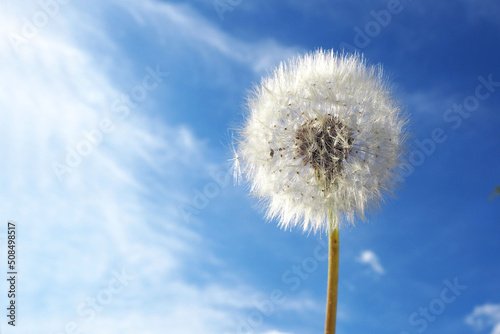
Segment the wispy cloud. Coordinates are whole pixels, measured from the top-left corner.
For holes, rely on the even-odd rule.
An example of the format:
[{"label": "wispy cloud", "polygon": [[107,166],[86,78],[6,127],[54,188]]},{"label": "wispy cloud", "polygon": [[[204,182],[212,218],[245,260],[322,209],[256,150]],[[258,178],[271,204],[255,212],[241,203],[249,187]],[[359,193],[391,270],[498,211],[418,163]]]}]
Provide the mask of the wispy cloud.
[{"label": "wispy cloud", "polygon": [[175,38],[197,50],[208,50],[215,52],[228,59],[248,66],[254,71],[260,74],[267,69],[283,60],[295,55],[300,49],[295,46],[285,46],[270,38],[251,42],[242,40],[229,35],[197,12],[192,6],[185,4],[178,4],[148,0],[139,2],[133,1],[120,1],[115,4],[126,9],[135,19],[137,23],[142,25],[149,24],[155,27],[157,33],[161,36],[169,35],[175,32]]},{"label": "wispy cloud", "polygon": [[491,334],[500,334],[500,304],[485,304],[480,306],[476,306],[471,314],[467,315],[465,319],[465,322],[476,330],[481,331],[492,328]]},{"label": "wispy cloud", "polygon": [[[4,139],[0,143],[3,161],[0,167],[0,210],[19,223],[20,274],[23,282],[20,303],[24,320],[17,327],[26,332],[56,332],[72,326],[92,333],[158,333],[166,328],[175,333],[220,333],[232,328],[239,314],[244,315],[255,308],[254,297],[260,292],[236,277],[217,283],[199,284],[186,280],[187,271],[198,277],[215,276],[224,264],[212,252],[210,246],[193,226],[187,225],[179,216],[176,206],[179,200],[189,198],[192,176],[203,173],[214,164],[206,154],[206,142],[194,134],[187,126],[158,123],[145,117],[157,98],[153,89],[133,109],[130,105],[126,117],[121,117],[116,105],[126,95],[139,94],[148,70],[116,78],[109,74],[124,70],[118,67],[128,61],[115,43],[103,43],[109,39],[105,32],[93,29],[100,19],[69,5],[52,22],[15,52],[7,39],[0,42],[0,61],[3,67],[0,82],[0,130]],[[147,2],[136,5],[128,4],[146,22],[155,22],[157,30],[166,20],[195,45],[203,45],[258,72],[292,50],[271,41],[259,46],[234,39],[218,30],[187,6]],[[79,154],[81,162],[60,178],[54,170],[54,161],[63,165],[70,154]],[[294,312],[309,304],[290,297],[287,311]],[[112,131],[93,135],[104,119],[112,122]],[[13,12],[29,18],[37,8],[20,6]],[[18,26],[16,22],[2,25],[3,30],[14,31]],[[188,265],[201,259],[205,260],[204,269]],[[99,44],[98,50],[88,47],[91,41]],[[203,29],[209,35],[197,37]],[[8,22],[0,13],[0,22]],[[156,68],[157,62],[148,67]]]},{"label": "wispy cloud", "polygon": [[[154,124],[143,117],[138,108],[125,119],[117,118],[112,110],[115,99],[128,91],[121,91],[114,80],[106,75],[108,68],[97,63],[96,56],[67,35],[55,37],[47,33],[32,39],[18,55],[6,44],[2,44],[0,59],[4,67],[0,88],[1,131],[5,139],[0,142],[0,149],[5,160],[0,169],[2,188],[0,209],[19,224],[20,275],[23,282],[20,301],[25,319],[18,327],[26,331],[59,332],[70,324],[92,332],[125,333],[132,331],[158,332],[168,324],[179,333],[203,332],[216,333],[232,319],[231,312],[212,310],[213,300],[223,300],[222,306],[234,309],[241,289],[224,287],[202,288],[184,282],[179,273],[184,270],[183,260],[197,255],[204,243],[200,236],[178,221],[173,211],[172,196],[182,196],[183,190],[177,183],[159,193],[145,175],[154,175],[161,180],[171,177],[171,172],[181,176],[196,161],[201,161],[204,143],[186,128]],[[101,134],[101,143],[89,150],[81,150],[83,161],[60,181],[53,169],[53,161],[64,163],[69,151],[78,151],[78,145],[84,140],[91,143],[84,133],[96,129],[103,118],[111,119],[115,128],[112,133]],[[134,278],[116,293],[111,293],[108,284],[121,271]],[[142,81],[140,77],[123,85],[132,88]],[[138,305],[147,299],[151,309],[144,310]],[[164,206],[160,207],[150,197],[160,197]],[[197,322],[188,321],[197,310]],[[124,320],[123,313],[133,314]],[[37,324],[35,330],[30,324]]]},{"label": "wispy cloud", "polygon": [[364,252],[363,250],[357,259],[356,259],[359,263],[367,265],[371,270],[377,274],[381,275],[385,273],[385,271],[381,264],[379,259],[378,257],[373,251],[369,250],[364,250]]}]

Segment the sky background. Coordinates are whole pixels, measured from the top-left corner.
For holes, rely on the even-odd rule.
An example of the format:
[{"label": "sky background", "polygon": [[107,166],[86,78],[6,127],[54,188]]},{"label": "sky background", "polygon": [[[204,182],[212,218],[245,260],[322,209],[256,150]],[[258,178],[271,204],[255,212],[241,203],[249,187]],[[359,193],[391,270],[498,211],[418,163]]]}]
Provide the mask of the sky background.
[{"label": "sky background", "polygon": [[267,223],[247,187],[233,184],[230,165],[233,130],[242,123],[246,92],[282,60],[320,48],[363,52],[370,64],[381,64],[394,86],[394,94],[410,117],[409,161],[411,166],[400,189],[369,220],[341,228],[339,291],[337,333],[429,334],[440,333],[500,333],[500,197],[489,197],[500,182],[500,4],[495,0],[442,2],[418,0],[385,1],[261,0],[136,1],[4,0],[0,2],[0,210],[1,270],[7,277],[7,220],[16,221],[18,273],[15,328],[7,324],[7,280],[0,283],[1,333],[44,333],[307,334],[324,332],[327,265],[325,235],[280,230],[273,221]]}]

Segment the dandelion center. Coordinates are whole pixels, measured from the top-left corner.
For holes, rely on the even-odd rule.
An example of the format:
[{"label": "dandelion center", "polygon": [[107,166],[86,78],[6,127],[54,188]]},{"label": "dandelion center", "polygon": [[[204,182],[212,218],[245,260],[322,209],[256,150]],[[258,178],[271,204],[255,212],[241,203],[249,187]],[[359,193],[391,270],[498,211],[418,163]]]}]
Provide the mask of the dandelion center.
[{"label": "dandelion center", "polygon": [[305,121],[296,132],[296,153],[298,157],[302,158],[302,161],[305,166],[309,164],[315,171],[325,176],[327,180],[332,180],[335,175],[342,172],[343,163],[348,157],[353,147],[353,139],[350,129],[341,121],[335,117],[329,117],[320,121],[318,119]]}]

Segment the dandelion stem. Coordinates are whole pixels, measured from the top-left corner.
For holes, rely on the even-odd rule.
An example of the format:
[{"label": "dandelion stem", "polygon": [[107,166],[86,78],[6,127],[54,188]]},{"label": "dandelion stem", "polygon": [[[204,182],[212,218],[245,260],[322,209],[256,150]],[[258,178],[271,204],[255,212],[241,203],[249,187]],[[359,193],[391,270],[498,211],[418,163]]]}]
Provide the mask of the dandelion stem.
[{"label": "dandelion stem", "polygon": [[330,231],[329,240],[329,262],[328,279],[327,296],[326,319],[325,334],[335,334],[337,306],[338,284],[339,262],[339,228],[334,226]]}]

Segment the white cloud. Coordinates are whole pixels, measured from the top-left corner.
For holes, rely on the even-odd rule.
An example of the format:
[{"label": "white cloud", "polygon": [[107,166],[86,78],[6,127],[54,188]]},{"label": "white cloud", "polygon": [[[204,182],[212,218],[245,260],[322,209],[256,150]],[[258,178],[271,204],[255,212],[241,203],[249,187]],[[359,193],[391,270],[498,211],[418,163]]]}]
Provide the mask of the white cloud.
[{"label": "white cloud", "polygon": [[[24,318],[16,327],[26,331],[53,332],[63,330],[71,321],[91,332],[126,333],[133,328],[143,328],[145,313],[153,320],[146,331],[158,332],[168,323],[178,326],[177,333],[190,333],[197,330],[204,321],[220,320],[220,326],[229,324],[232,312],[211,311],[212,300],[219,294],[236,296],[229,287],[206,291],[186,283],[176,274],[184,269],[183,261],[199,251],[194,245],[204,246],[202,238],[171,215],[172,196],[181,196],[186,189],[166,189],[161,195],[165,208],[158,210],[155,204],[146,199],[153,185],[141,173],[156,174],[159,179],[169,178],[171,173],[181,174],[203,159],[201,151],[205,144],[186,128],[154,125],[142,116],[137,107],[125,120],[110,112],[116,98],[122,93],[105,73],[107,68],[96,64],[95,55],[83,48],[67,34],[54,32],[69,22],[53,22],[54,26],[26,42],[16,54],[4,40],[0,47],[0,59],[3,69],[0,85],[0,131],[4,139],[0,141],[3,162],[0,167],[1,193],[0,211],[5,215],[2,220],[13,219],[18,223],[20,288],[19,306]],[[90,298],[98,298],[115,272],[123,269],[136,278],[111,300],[92,322],[77,314],[78,306]],[[60,181],[53,169],[53,162],[65,163],[69,147],[75,150],[84,140],[89,141],[84,132],[96,129],[104,118],[110,118],[115,128],[111,133],[100,134],[102,142],[81,155],[82,162]],[[199,323],[187,321],[189,313],[198,308]],[[159,311],[143,310],[141,304],[145,298],[149,307]],[[159,233],[151,226],[160,226],[169,233]],[[225,298],[223,305],[232,307],[232,298]],[[197,295],[207,295],[203,303],[196,300]],[[220,327],[213,327],[208,333],[217,333]],[[173,299],[178,307],[168,310]],[[123,314],[134,314],[125,320]],[[138,83],[131,81],[128,86],[132,87]],[[168,311],[168,316],[163,315],[161,309]]]},{"label": "white cloud", "polygon": [[125,8],[132,14],[138,24],[144,24],[151,23],[156,29],[157,33],[161,36],[175,32],[175,37],[194,48],[200,50],[209,49],[233,61],[247,65],[259,74],[274,65],[295,55],[300,49],[296,47],[289,47],[281,45],[271,38],[253,42],[244,41],[233,37],[223,31],[201,15],[189,5],[146,0],[140,2],[127,0],[129,1],[117,1],[116,4]]},{"label": "white cloud", "polygon": [[367,265],[376,273],[381,275],[385,273],[384,269],[382,266],[378,257],[373,251],[369,250],[363,250],[359,256],[356,260],[360,263]]},{"label": "white cloud", "polygon": [[476,330],[481,331],[492,328],[491,334],[500,334],[500,304],[485,304],[480,306],[476,306],[471,314],[467,315],[465,319],[465,322]]},{"label": "white cloud", "polygon": [[[19,305],[23,320],[16,327],[24,332],[59,332],[72,323],[91,333],[160,333],[166,328],[173,333],[218,333],[233,328],[237,316],[255,308],[253,298],[259,292],[238,279],[203,286],[187,282],[182,275],[189,268],[203,276],[202,269],[189,267],[197,259],[211,259],[215,271],[219,262],[197,230],[182,221],[175,208],[177,200],[189,197],[190,189],[182,182],[212,163],[204,154],[206,143],[185,126],[174,126],[155,123],[142,115],[156,95],[154,90],[149,92],[146,100],[122,119],[112,109],[118,98],[142,82],[142,74],[121,83],[108,74],[126,62],[113,43],[109,43],[106,34],[93,28],[99,19],[77,11],[69,5],[15,52],[7,39],[0,40],[0,61],[3,67],[0,82],[0,123],[2,162],[0,166],[0,209],[3,221],[13,218],[19,225],[20,292]],[[259,70],[288,51],[275,44],[275,49],[252,51],[254,45],[235,40],[212,27],[195,13],[184,7],[148,2],[141,15],[158,20],[169,18],[195,40],[195,32],[206,28],[210,37],[202,42],[228,57]],[[53,169],[54,161],[64,165],[70,150],[76,150],[84,142],[91,142],[85,133],[94,130],[106,118],[111,120],[114,129],[109,133],[101,133],[102,141],[81,154],[81,162],[60,180]],[[13,9],[19,20],[4,18],[5,12],[0,13],[1,31],[19,33],[21,18],[40,10],[36,2],[26,2]],[[118,292],[110,293],[109,283],[121,269],[135,277]],[[295,312],[311,305],[309,301],[290,298],[286,311]],[[99,303],[93,320],[78,313],[79,305],[90,311],[89,299]],[[100,47],[99,53],[83,46],[97,36]]]}]

